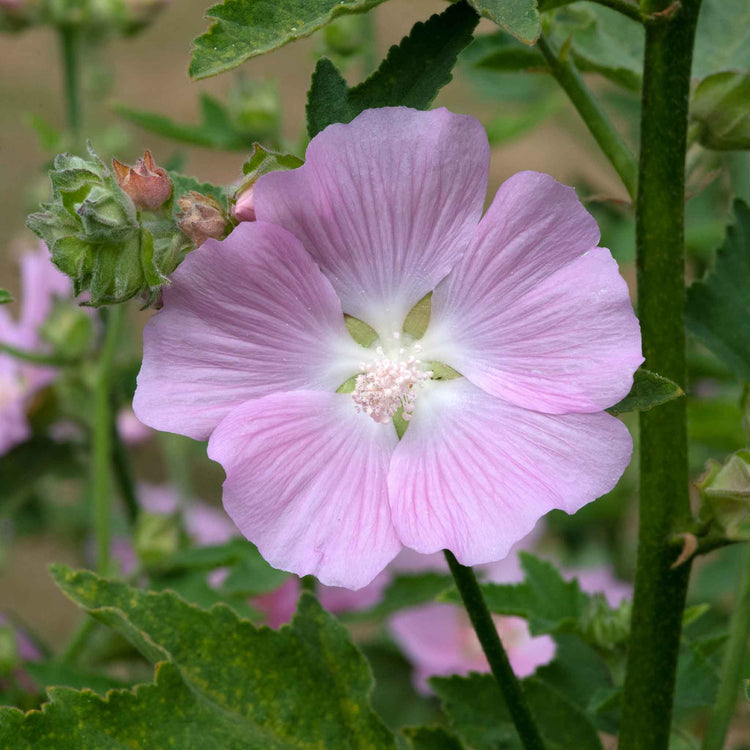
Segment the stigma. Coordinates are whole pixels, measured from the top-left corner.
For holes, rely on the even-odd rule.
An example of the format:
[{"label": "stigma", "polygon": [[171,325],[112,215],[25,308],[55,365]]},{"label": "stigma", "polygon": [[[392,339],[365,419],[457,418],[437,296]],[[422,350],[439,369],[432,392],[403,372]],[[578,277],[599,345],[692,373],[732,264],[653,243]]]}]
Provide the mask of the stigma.
[{"label": "stigma", "polygon": [[[360,363],[361,374],[357,378],[352,397],[357,411],[368,415],[377,423],[388,424],[401,407],[403,419],[407,421],[411,419],[417,394],[417,389],[432,377],[433,372],[423,369],[423,362],[418,358],[421,348],[418,344],[407,349],[403,347],[389,349],[387,354],[381,345],[375,349],[376,358],[369,362]],[[395,333],[392,338],[397,342],[401,335]]]}]

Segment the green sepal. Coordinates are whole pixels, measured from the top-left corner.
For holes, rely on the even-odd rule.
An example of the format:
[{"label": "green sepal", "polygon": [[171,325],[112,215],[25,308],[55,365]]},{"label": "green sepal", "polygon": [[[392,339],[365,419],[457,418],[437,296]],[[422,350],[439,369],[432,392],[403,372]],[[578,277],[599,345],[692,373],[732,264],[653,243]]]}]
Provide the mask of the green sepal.
[{"label": "green sepal", "polygon": [[733,454],[722,464],[713,460],[708,461],[707,471],[697,484],[702,500],[700,516],[703,521],[711,522],[720,533],[728,539],[734,541],[750,541],[750,449],[742,449]]},{"label": "green sepal", "polygon": [[344,314],[344,322],[348,332],[354,340],[364,348],[369,348],[378,340],[379,336],[377,332],[370,325],[363,321],[348,314]]}]

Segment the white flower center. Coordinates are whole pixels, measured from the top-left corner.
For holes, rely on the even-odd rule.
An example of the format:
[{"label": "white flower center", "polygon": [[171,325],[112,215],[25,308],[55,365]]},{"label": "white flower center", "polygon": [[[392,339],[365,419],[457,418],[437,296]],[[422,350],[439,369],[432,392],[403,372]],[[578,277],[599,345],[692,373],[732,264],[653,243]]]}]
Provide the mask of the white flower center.
[{"label": "white flower center", "polygon": [[[403,406],[402,417],[407,421],[411,418],[417,393],[415,388],[430,380],[433,372],[422,368],[422,362],[417,356],[422,349],[418,344],[411,348],[412,354],[403,347],[389,351],[387,355],[382,346],[375,350],[377,358],[370,362],[359,363],[362,372],[357,378],[354,390],[352,394],[356,410],[369,416],[377,423],[386,424],[391,421],[397,410]],[[395,332],[392,337],[397,341],[401,336]]]}]

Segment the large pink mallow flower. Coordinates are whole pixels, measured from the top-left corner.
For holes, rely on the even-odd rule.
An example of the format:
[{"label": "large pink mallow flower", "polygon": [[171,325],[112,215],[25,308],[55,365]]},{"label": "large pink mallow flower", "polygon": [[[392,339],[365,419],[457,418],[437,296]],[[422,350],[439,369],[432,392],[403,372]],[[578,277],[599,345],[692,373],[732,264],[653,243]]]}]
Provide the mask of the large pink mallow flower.
[{"label": "large pink mallow flower", "polygon": [[[23,254],[20,260],[21,272],[21,309],[19,319],[15,320],[6,307],[0,305],[0,342],[20,349],[41,351],[45,347],[39,336],[39,329],[51,311],[55,297],[70,297],[72,293],[70,280],[52,264],[46,246],[40,243],[38,247]],[[50,384],[57,374],[56,369],[29,364],[0,351],[0,456],[30,437],[30,428],[26,414],[29,402],[35,393]]]},{"label": "large pink mallow flower", "polygon": [[[254,187],[255,222],[242,223],[223,241],[210,240],[187,256],[164,293],[164,308],[151,318],[144,335],[144,359],[134,403],[137,418],[155,428],[209,440],[208,454],[225,468],[224,506],[236,524],[273,566],[351,589],[363,588],[405,546],[427,554],[447,547],[467,566],[499,559],[547,512],[556,507],[571,513],[613,488],[629,461],[633,443],[625,426],[602,410],[626,396],[641,358],[639,329],[625,284],[609,251],[598,247],[599,228],[570,189],[541,174],[524,171],[505,181],[482,217],[490,157],[486,134],[477,120],[442,109],[424,112],[399,107],[365,111],[348,125],[332,125],[311,141],[302,168],[262,176]],[[431,316],[425,336],[416,342],[402,331],[409,310],[432,291]],[[371,348],[358,345],[346,330],[344,313],[366,322],[379,334]],[[462,375],[449,380],[430,379],[439,361]],[[392,417],[401,410],[409,426],[400,441]],[[338,390],[355,375],[353,393]]]}]

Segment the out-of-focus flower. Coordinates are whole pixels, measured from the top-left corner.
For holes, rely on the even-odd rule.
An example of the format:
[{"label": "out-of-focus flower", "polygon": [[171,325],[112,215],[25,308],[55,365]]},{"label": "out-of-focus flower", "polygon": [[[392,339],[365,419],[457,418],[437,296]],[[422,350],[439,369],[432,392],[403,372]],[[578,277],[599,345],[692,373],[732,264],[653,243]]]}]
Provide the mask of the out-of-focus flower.
[{"label": "out-of-focus flower", "polygon": [[[609,251],[598,247],[599,228],[570,189],[546,175],[524,171],[507,180],[482,218],[489,164],[488,138],[477,120],[442,109],[422,112],[400,107],[365,111],[348,125],[332,125],[311,141],[302,168],[260,176],[254,188],[255,222],[242,222],[223,243],[211,241],[188,255],[164,291],[164,308],[150,319],[144,338],[144,360],[133,407],[140,420],[156,428],[209,440],[208,454],[226,470],[223,499],[228,514],[274,567],[317,576],[323,584],[358,589],[370,582],[405,545],[425,554],[448,548],[466,565],[498,560],[553,507],[571,513],[612,489],[629,461],[633,444],[625,426],[603,410],[627,395],[641,357],[639,329],[626,286]],[[428,330],[418,342],[411,333],[407,314],[432,291]],[[365,349],[346,330],[344,313],[368,324],[378,341]]]},{"label": "out-of-focus flower", "polygon": [[31,662],[40,660],[42,655],[38,648],[22,629],[12,627],[3,613],[0,611],[0,691],[7,687],[6,678],[12,674],[13,681],[29,692],[35,688],[35,684],[23,666],[23,662]]},{"label": "out-of-focus flower", "polygon": [[[40,242],[38,247],[23,254],[21,258],[21,311],[19,319],[15,321],[6,307],[0,307],[0,342],[23,350],[44,351],[48,348],[39,335],[39,330],[52,309],[55,297],[71,297],[71,285],[69,279],[52,265],[47,248]],[[0,351],[0,456],[29,437],[30,431],[26,413],[30,401],[34,394],[51,383],[56,376],[57,370],[28,363]]]},{"label": "out-of-focus flower", "polygon": [[615,578],[609,568],[605,565],[591,568],[570,568],[562,571],[565,578],[569,580],[577,579],[582,590],[587,593],[592,594],[598,593],[603,594],[609,606],[616,609],[624,600],[632,597],[633,588],[631,584]]},{"label": "out-of-focus flower", "polygon": [[212,197],[191,190],[189,193],[180,197],[177,202],[180,212],[178,219],[178,225],[182,232],[197,246],[201,246],[209,239],[218,239],[224,237],[227,229],[227,222],[223,211],[219,203]]},{"label": "out-of-focus flower", "polygon": [[146,150],[143,157],[137,160],[135,167],[130,167],[113,158],[113,166],[119,185],[131,199],[137,208],[149,211],[154,211],[163,205],[170,197],[172,193],[172,184],[165,170],[157,166],[149,150]]},{"label": "out-of-focus flower", "polygon": [[146,441],[150,438],[153,433],[151,429],[142,423],[135,415],[131,408],[125,408],[120,411],[117,416],[117,424],[118,434],[125,443],[129,445],[137,445]]}]

